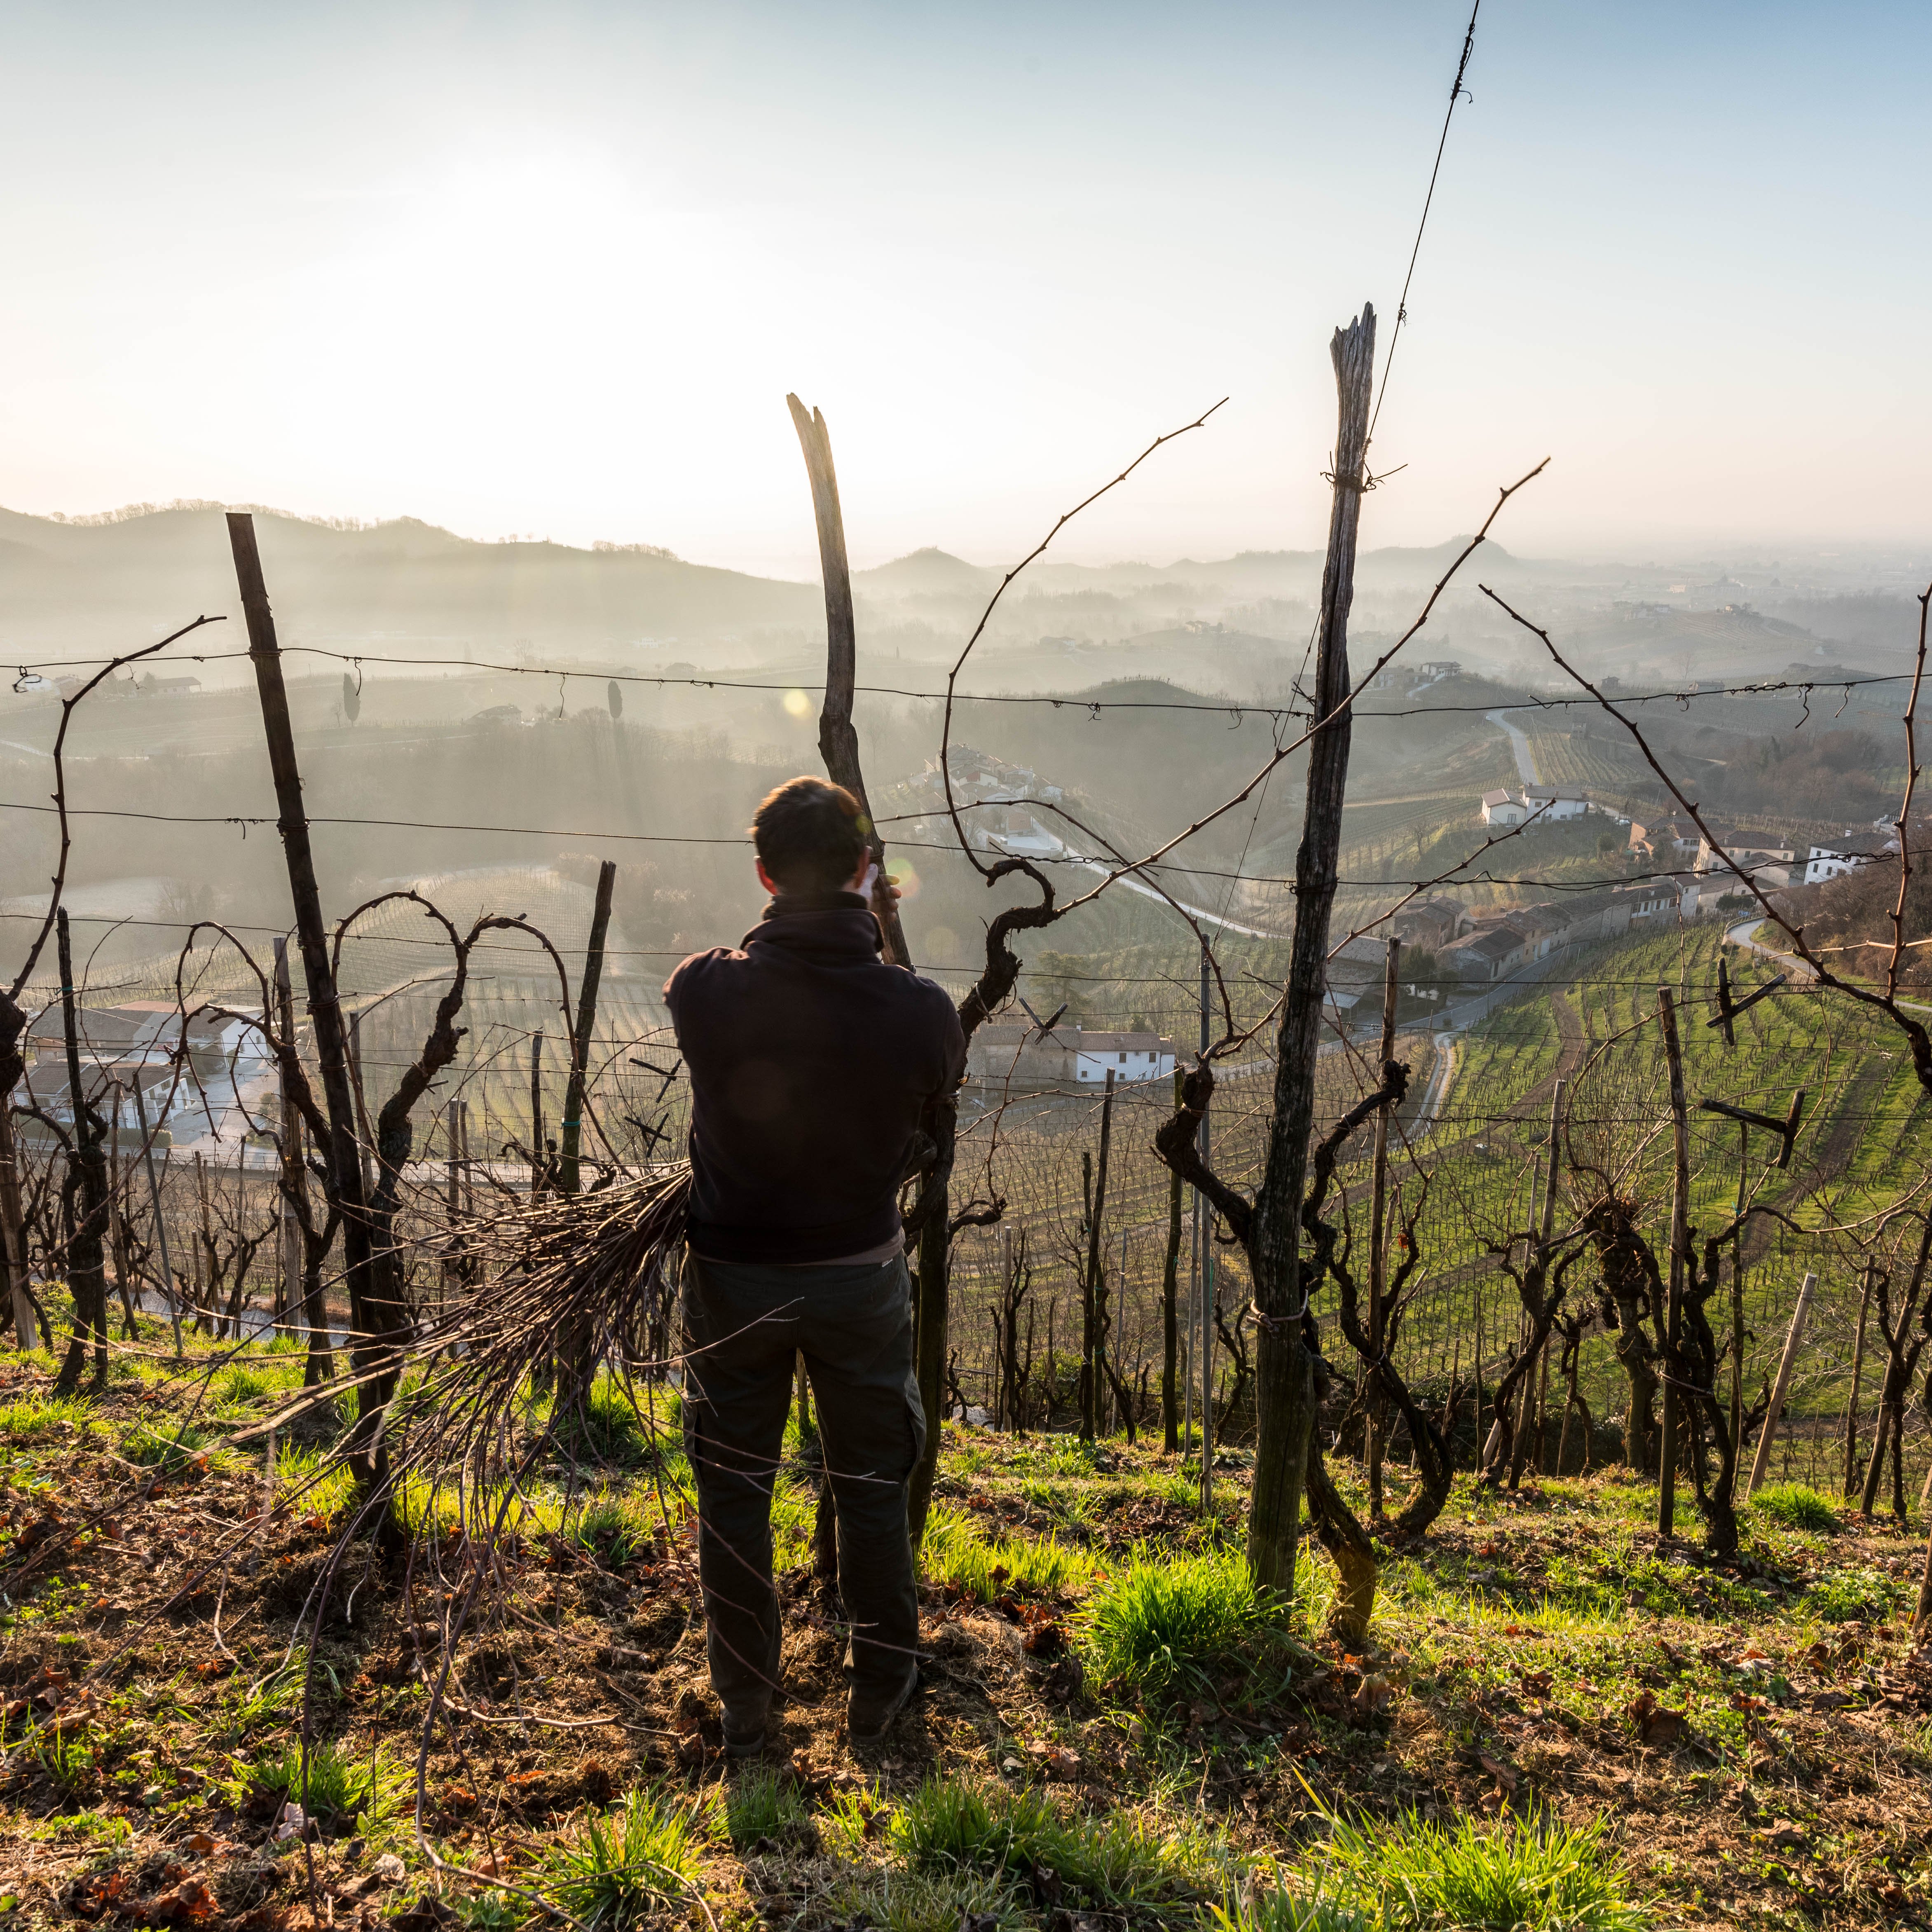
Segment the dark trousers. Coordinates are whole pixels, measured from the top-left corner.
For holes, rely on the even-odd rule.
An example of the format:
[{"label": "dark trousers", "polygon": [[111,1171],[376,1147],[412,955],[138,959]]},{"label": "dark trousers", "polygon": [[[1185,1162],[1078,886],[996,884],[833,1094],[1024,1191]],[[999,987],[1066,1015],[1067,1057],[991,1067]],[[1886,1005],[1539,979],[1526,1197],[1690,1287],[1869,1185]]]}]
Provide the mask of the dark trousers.
[{"label": "dark trousers", "polygon": [[923,1448],[925,1420],[915,1380],[910,1283],[903,1257],[871,1265],[786,1267],[708,1262],[690,1256],[685,1274],[685,1436],[698,1497],[700,1567],[711,1680],[736,1729],[754,1728],[768,1705],[777,1678],[782,1630],[772,1576],[770,1502],[792,1395],[795,1356],[803,1354],[837,1516],[841,1592],[853,1632],[854,1688],[862,1694],[891,1696],[915,1662],[918,1603],[907,1526],[907,1484]]}]

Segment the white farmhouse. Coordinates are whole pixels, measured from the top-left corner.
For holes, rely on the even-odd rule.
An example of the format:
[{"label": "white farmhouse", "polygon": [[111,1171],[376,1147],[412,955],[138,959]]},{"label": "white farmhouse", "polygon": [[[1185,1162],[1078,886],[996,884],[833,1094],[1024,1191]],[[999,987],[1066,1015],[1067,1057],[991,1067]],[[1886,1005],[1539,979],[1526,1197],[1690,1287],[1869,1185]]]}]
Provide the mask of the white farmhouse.
[{"label": "white farmhouse", "polygon": [[1075,1053],[1076,1079],[1081,1084],[1103,1084],[1108,1070],[1113,1071],[1117,1086],[1172,1077],[1174,1065],[1174,1042],[1152,1033],[1090,1031],[1078,1030]]},{"label": "white farmhouse", "polygon": [[1852,872],[1871,861],[1871,854],[1847,851],[1842,849],[1814,846],[1810,848],[1805,866],[1802,884],[1813,886]]},{"label": "white farmhouse", "polygon": [[1589,808],[1586,794],[1573,788],[1532,783],[1523,788],[1522,799],[1526,812],[1535,812],[1538,825],[1582,818]]},{"label": "white farmhouse", "polygon": [[1521,824],[1527,815],[1526,808],[1507,790],[1498,788],[1481,795],[1481,816],[1484,824],[1508,827]]}]

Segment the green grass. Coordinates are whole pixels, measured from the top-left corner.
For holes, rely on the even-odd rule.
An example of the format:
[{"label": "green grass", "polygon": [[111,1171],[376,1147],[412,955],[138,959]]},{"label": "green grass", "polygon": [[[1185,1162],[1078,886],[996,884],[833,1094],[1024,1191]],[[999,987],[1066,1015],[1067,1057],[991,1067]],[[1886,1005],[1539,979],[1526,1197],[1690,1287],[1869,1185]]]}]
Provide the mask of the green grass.
[{"label": "green grass", "polygon": [[724,1795],[725,1828],[734,1848],[742,1852],[766,1840],[781,1844],[800,1836],[810,1826],[811,1810],[806,1796],[796,1783],[783,1777],[772,1766],[760,1764],[742,1771]]},{"label": "green grass", "polygon": [[1094,1558],[1052,1538],[1040,1540],[1023,1538],[988,1539],[971,1516],[937,1507],[930,1514],[920,1552],[922,1567],[928,1576],[954,1584],[980,1602],[992,1603],[1006,1594],[1060,1598],[1085,1588],[1096,1575]]},{"label": "green grass", "polygon": [[[580,1407],[572,1408],[554,1418],[554,1439],[560,1450],[566,1456],[619,1468],[638,1468],[651,1460],[654,1434],[652,1424],[622,1386],[604,1376],[594,1384]],[[660,1422],[654,1431],[659,1442],[665,1438],[665,1426]]]},{"label": "green grass", "polygon": [[206,1462],[212,1467],[218,1460],[224,1471],[239,1466],[240,1459],[232,1452],[209,1448],[220,1439],[218,1433],[190,1424],[140,1423],[128,1431],[120,1441],[120,1454],[130,1462],[164,1474],[177,1474]]},{"label": "green grass", "polygon": [[589,1932],[622,1932],[691,1892],[699,1876],[700,1850],[705,1834],[698,1811],[690,1801],[667,1787],[638,1787],[608,1815],[588,1812],[578,1832],[553,1847],[544,1862],[542,1876],[560,1905]]},{"label": "green grass", "polygon": [[1441,1825],[1410,1814],[1388,1822],[1359,1822],[1331,1816],[1330,1841],[1316,1883],[1299,1891],[1291,1881],[1280,1903],[1270,1902],[1231,1922],[1245,1932],[1328,1932],[1328,1928],[1356,1925],[1390,1932],[1636,1932],[1646,1916],[1630,1897],[1600,1821],[1578,1830],[1554,1816],[1481,1828],[1467,1818]]},{"label": "green grass", "polygon": [[298,1743],[259,1755],[248,1768],[248,1782],[257,1792],[299,1804],[306,1814],[339,1826],[359,1819],[365,1827],[395,1813],[407,1775],[380,1750],[372,1755],[354,1752],[326,1741],[311,1746],[305,1767]]},{"label": "green grass", "polygon": [[1183,1559],[1146,1551],[1094,1592],[1080,1617],[1080,1637],[1090,1673],[1100,1682],[1118,1681],[1160,1695],[1203,1682],[1212,1666],[1252,1654],[1284,1625],[1280,1610],[1256,1590],[1244,1556],[1238,1551],[1218,1550]]},{"label": "green grass", "polygon": [[355,1478],[350,1469],[326,1450],[296,1444],[279,1447],[276,1459],[276,1494],[278,1504],[287,1504],[304,1514],[332,1520],[351,1503],[356,1492]]},{"label": "green grass", "polygon": [[1858,1621],[1883,1622],[1905,1592],[1903,1586],[1882,1572],[1858,1568],[1829,1573],[1804,1592],[1798,1606],[1800,1610],[1826,1622],[1841,1623]]},{"label": "green grass", "polygon": [[22,1445],[45,1442],[56,1435],[67,1432],[82,1432],[98,1426],[90,1404],[80,1399],[28,1396],[0,1405],[0,1437],[10,1443]]},{"label": "green grass", "polygon": [[1064,1814],[1039,1789],[1012,1790],[930,1778],[902,1805],[892,1822],[892,1840],[916,1871],[967,1871],[1022,1877],[1040,1866],[1051,1868],[1063,1883],[1096,1904],[1114,1907],[1162,1902],[1200,1888],[1178,1840],[1156,1830],[1130,1813],[1118,1810],[1092,1816]]},{"label": "green grass", "polygon": [[1796,1482],[1763,1484],[1752,1498],[1749,1506],[1754,1511],[1787,1528],[1822,1533],[1834,1532],[1840,1526],[1838,1515],[1831,1501],[1814,1489]]}]

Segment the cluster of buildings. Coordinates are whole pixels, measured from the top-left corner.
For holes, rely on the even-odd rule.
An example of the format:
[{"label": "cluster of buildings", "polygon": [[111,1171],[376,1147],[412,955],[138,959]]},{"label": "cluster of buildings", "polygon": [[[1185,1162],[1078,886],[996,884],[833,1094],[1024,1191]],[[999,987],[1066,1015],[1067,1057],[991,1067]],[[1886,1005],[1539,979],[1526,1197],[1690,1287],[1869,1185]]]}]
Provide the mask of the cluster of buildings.
[{"label": "cluster of buildings", "polygon": [[1044,1031],[1033,1024],[1004,1022],[987,1024],[976,1031],[968,1048],[968,1079],[978,1084],[1021,1090],[1102,1088],[1111,1071],[1117,1087],[1172,1078],[1175,1063],[1174,1042],[1150,1031],[1088,1030],[1077,1025],[1058,1025]]},{"label": "cluster of buildings", "polygon": [[1715,880],[1717,892],[1736,890],[1746,877],[1766,891],[1819,884],[1851,872],[1898,848],[1897,836],[1888,821],[1880,820],[1863,836],[1848,827],[1844,844],[1804,847],[1773,834],[1718,826],[1708,835],[1672,817],[1630,824],[1628,848],[1634,855],[1654,865],[1672,866],[1688,860],[1688,872],[1700,879]]},{"label": "cluster of buildings", "polygon": [[[180,1012],[170,1001],[134,1001],[114,1006],[84,1008],[76,1016],[82,1094],[112,1125],[117,1119],[124,1134],[134,1135],[143,1116],[150,1130],[165,1127],[171,1118],[189,1113],[205,1129],[204,1105],[218,1115],[234,1103],[238,1089],[268,1072],[259,1032],[241,1020],[198,1014],[188,1020],[184,1042],[188,1065],[177,1074],[176,1053],[184,1043]],[[76,1118],[61,1008],[54,1004],[31,1022],[25,1042],[30,1055],[21,1100],[64,1128]],[[35,1130],[30,1116],[25,1130]]]},{"label": "cluster of buildings", "polygon": [[1582,818],[1593,808],[1581,789],[1532,783],[1514,790],[1501,788],[1483,794],[1480,802],[1480,816],[1485,826],[1508,827],[1524,824],[1534,816],[1538,826]]},{"label": "cluster of buildings", "polygon": [[[967,746],[956,744],[949,748],[948,764],[954,802],[960,807],[968,837],[983,850],[1022,857],[1056,857],[1065,850],[1064,842],[1053,829],[1050,812],[1045,821],[1033,806],[1057,805],[1064,796],[1061,787],[1041,781],[1036,772]],[[911,788],[926,809],[944,812],[946,788],[937,760],[930,761],[911,781]]]}]

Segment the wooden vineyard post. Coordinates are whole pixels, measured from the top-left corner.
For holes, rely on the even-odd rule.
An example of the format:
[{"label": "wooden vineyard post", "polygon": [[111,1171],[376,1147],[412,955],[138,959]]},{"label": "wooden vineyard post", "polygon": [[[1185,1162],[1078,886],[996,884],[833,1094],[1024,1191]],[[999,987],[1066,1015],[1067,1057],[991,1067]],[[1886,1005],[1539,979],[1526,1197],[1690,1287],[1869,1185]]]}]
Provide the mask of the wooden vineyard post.
[{"label": "wooden vineyard post", "polygon": [[[572,1196],[580,1192],[582,1113],[585,1105],[591,1037],[595,1024],[616,867],[614,861],[604,860],[600,866],[586,952],[570,1043],[571,1056],[557,1174],[557,1191]],[[561,1350],[570,1392],[580,1400],[588,1392],[595,1338],[585,1324],[562,1337]]]},{"label": "wooden vineyard post", "polygon": [[345,1447],[345,1457],[361,1483],[380,1483],[387,1477],[386,1455],[381,1442],[382,1416],[394,1390],[400,1366],[399,1338],[407,1326],[407,1311],[386,1292],[376,1294],[371,1266],[371,1241],[350,1071],[346,1025],[331,964],[279,650],[250,514],[231,512],[226,518],[278,802],[278,828],[284,849],[330,1135],[326,1161],[331,1193],[340,1214],[358,1388],[358,1420]]},{"label": "wooden vineyard post", "polygon": [[1857,1456],[1858,1406],[1875,1267],[1868,1262],[1864,1272],[1846,1417],[1842,1473],[1842,1494],[1848,1501],[1857,1492],[1858,1474]]},{"label": "wooden vineyard post", "polygon": [[1747,1502],[1754,1495],[1766,1472],[1772,1443],[1778,1426],[1817,1280],[1816,1273],[1806,1272],[1793,1312],[1745,1493]]},{"label": "wooden vineyard post", "polygon": [[[305,1313],[302,1296],[303,1267],[300,1228],[292,1197],[303,1171],[302,1121],[294,1102],[285,1064],[278,1054],[280,1150],[283,1177],[279,1234],[282,1283],[281,1312],[284,1322],[292,1329]],[[278,934],[274,942],[274,965],[272,994],[272,1011],[266,1017],[271,1030],[285,1027],[286,1046],[292,1052],[292,990],[286,938]]]},{"label": "wooden vineyard post", "polygon": [[[1372,1347],[1379,1353],[1383,1346],[1383,1300],[1388,1274],[1386,1228],[1388,1132],[1390,1108],[1382,1106],[1375,1114],[1371,1202],[1368,1334]],[[1379,1521],[1384,1515],[1383,1478],[1384,1403],[1378,1365],[1371,1362],[1369,1370],[1367,1418],[1368,1480],[1371,1516]],[[1400,940],[1391,937],[1388,941],[1378,1067],[1391,1060],[1394,1049]]]},{"label": "wooden vineyard post", "polygon": [[1339,394],[1330,521],[1318,626],[1312,727],[1302,832],[1295,861],[1296,919],[1277,1040],[1273,1112],[1249,1245],[1258,1334],[1256,1384],[1258,1430],[1249,1528],[1248,1564],[1258,1587],[1292,1598],[1304,1490],[1333,1540],[1329,1548],[1342,1574],[1336,1612],[1338,1624],[1365,1624],[1375,1585],[1373,1554],[1311,1452],[1316,1402],[1312,1364],[1303,1336],[1302,1226],[1328,950],[1352,722],[1347,644],[1373,377],[1375,312],[1366,303],[1357,322],[1336,332],[1330,346]]},{"label": "wooden vineyard post", "polygon": [[1673,1532],[1678,1408],[1677,1390],[1684,1271],[1687,1250],[1689,1180],[1687,1099],[1675,1007],[1669,987],[1659,986],[1659,1012],[1668,1068],[1673,1138],[1673,1184],[1664,1345],[1664,1380],[1660,1454],[1658,1534],[1668,1538]]},{"label": "wooden vineyard post", "polygon": [[86,1364],[90,1330],[94,1340],[96,1387],[105,1387],[107,1373],[105,1270],[102,1237],[110,1204],[97,1114],[84,1096],[80,1059],[68,917],[64,906],[58,909],[56,927],[65,1052],[80,1183],[81,1211],[69,1250],[68,1270],[73,1290],[74,1320],[69,1347],[55,1387],[57,1396],[72,1396]]},{"label": "wooden vineyard post", "polygon": [[544,1033],[538,1029],[532,1036],[530,1064],[530,1108],[531,1116],[530,1160],[531,1167],[530,1192],[533,1198],[542,1192],[545,1156],[542,1102],[542,1069]]},{"label": "wooden vineyard post", "polygon": [[[1170,1456],[1178,1453],[1180,1447],[1179,1337],[1178,1315],[1178,1269],[1183,1219],[1184,1184],[1178,1170],[1170,1173],[1168,1233],[1163,1268],[1162,1297],[1162,1412],[1164,1452]],[[1177,1111],[1182,1104],[1182,1074],[1178,1066],[1174,1075],[1174,1105]]]},{"label": "wooden vineyard post", "polygon": [[[1215,1339],[1213,1320],[1215,1304],[1211,1221],[1204,1196],[1197,1188],[1195,1198],[1195,1236],[1199,1288],[1198,1358],[1201,1417],[1200,1510],[1204,1517],[1213,1510],[1213,1400]],[[1211,1018],[1209,955],[1204,940],[1199,964],[1199,1040],[1204,1056],[1210,1042]],[[1198,1140],[1204,1165],[1211,1163],[1211,1104],[1204,1108]]]},{"label": "wooden vineyard post", "polygon": [[595,1022],[616,872],[615,862],[606,860],[600,866],[591,927],[571,1042],[571,1059],[559,1162],[559,1191],[571,1196],[580,1191],[581,1114],[584,1103],[591,1034]]},{"label": "wooden vineyard post", "polygon": [[[16,1144],[13,1125],[11,1093],[0,1096],[0,1234],[4,1234],[5,1262],[11,1293],[11,1310],[17,1345],[23,1352],[34,1349],[38,1340],[32,1300],[28,1292],[23,1209],[19,1179]],[[46,1340],[51,1350],[53,1339],[50,1334]]]},{"label": "wooden vineyard post", "polygon": [[1102,1244],[1102,1225],[1108,1170],[1115,1072],[1111,1066],[1106,1072],[1102,1103],[1097,1167],[1088,1200],[1087,1251],[1082,1306],[1082,1437],[1090,1443],[1100,1432],[1105,1411],[1105,1385],[1102,1356],[1106,1306]]},{"label": "wooden vineyard post", "polygon": [[1744,1213],[1746,1199],[1749,1124],[1740,1121],[1740,1164],[1736,1212],[1737,1227],[1733,1239],[1732,1262],[1732,1322],[1730,1396],[1730,1423],[1734,1469],[1743,1449],[1743,1358],[1746,1336],[1744,1293]]},{"label": "wooden vineyard post", "polygon": [[[376,1185],[374,1166],[375,1142],[368,1112],[360,1032],[362,1015],[359,1012],[352,1017],[349,1026],[349,1048],[364,1198],[373,1202]],[[288,1035],[292,1047],[296,1040],[290,1019]]]},{"label": "wooden vineyard post", "polygon": [[183,1354],[179,1308],[180,1299],[171,1262],[162,1196],[154,1161],[152,1142],[146,1115],[144,1096],[137,1072],[134,1086],[136,1117],[142,1138],[146,1176],[155,1220],[157,1243],[160,1250],[172,1327],[176,1359],[182,1360]]},{"label": "wooden vineyard post", "polygon": [[801,444],[812,493],[820,552],[827,627],[827,675],[819,731],[820,749],[829,777],[856,799],[864,817],[868,846],[880,870],[872,906],[881,927],[886,958],[893,963],[910,968],[911,962],[896,905],[886,885],[884,845],[871,814],[852,715],[856,679],[856,634],[853,596],[838,492],[827,425],[816,408],[808,412],[795,394],[786,399]]}]

